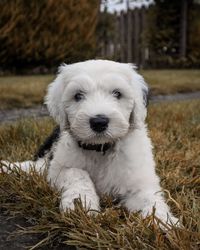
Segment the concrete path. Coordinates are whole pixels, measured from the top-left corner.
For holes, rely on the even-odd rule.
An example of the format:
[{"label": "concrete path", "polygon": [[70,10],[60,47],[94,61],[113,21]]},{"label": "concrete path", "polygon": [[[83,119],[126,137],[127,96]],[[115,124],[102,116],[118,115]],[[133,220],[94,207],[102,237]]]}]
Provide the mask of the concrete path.
[{"label": "concrete path", "polygon": [[200,91],[196,91],[198,92],[184,93],[179,93],[172,95],[162,95],[152,96],[150,99],[150,103],[168,102],[178,101],[189,100],[196,99],[200,99]]}]

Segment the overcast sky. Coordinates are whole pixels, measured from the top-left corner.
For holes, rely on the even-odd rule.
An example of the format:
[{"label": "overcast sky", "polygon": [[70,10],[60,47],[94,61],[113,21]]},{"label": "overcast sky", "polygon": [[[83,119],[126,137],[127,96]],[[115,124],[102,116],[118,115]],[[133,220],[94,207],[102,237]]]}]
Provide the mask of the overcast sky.
[{"label": "overcast sky", "polygon": [[113,13],[116,11],[117,12],[119,12],[123,10],[126,11],[127,9],[128,4],[129,6],[130,7],[128,8],[133,9],[137,7],[140,8],[142,6],[148,6],[148,5],[153,3],[153,0],[109,0],[105,1],[103,0],[101,6],[101,10],[103,11],[105,6],[105,2],[107,2],[107,8],[108,12]]}]

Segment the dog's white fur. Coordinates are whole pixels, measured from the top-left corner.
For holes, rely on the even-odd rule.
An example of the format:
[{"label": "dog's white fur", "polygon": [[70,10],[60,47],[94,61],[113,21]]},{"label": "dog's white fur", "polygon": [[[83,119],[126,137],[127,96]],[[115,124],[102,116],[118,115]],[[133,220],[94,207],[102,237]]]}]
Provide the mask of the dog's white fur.
[{"label": "dog's white fur", "polygon": [[[132,65],[103,60],[91,60],[83,62],[61,66],[58,76],[53,83],[49,86],[46,98],[46,103],[51,115],[59,123],[61,130],[61,135],[54,149],[54,156],[50,163],[48,170],[48,180],[59,189],[62,190],[61,209],[74,208],[74,199],[81,197],[86,206],[93,210],[99,210],[99,194],[110,194],[121,199],[121,204],[125,206],[129,211],[141,211],[142,215],[145,216],[152,213],[152,208],[156,207],[156,215],[165,222],[169,219],[174,222],[178,220],[170,214],[169,208],[165,202],[160,191],[159,179],[155,172],[155,164],[152,152],[152,145],[148,135],[145,122],[146,114],[146,110],[144,98],[144,93],[147,92],[147,86],[141,76],[137,73]],[[103,114],[109,118],[109,125],[107,130],[101,134],[97,134],[90,128],[89,118],[99,114]],[[115,146],[110,149],[104,154],[95,151],[85,150],[79,147],[77,141],[79,141],[90,144],[97,144],[111,143]],[[74,99],[74,95],[80,91],[84,92],[84,98],[77,103]],[[123,94],[120,100],[116,99],[112,92],[117,89]],[[41,169],[44,164],[45,159],[40,159],[36,164],[37,170]],[[21,164],[22,168],[28,171],[31,162],[26,162]]]}]

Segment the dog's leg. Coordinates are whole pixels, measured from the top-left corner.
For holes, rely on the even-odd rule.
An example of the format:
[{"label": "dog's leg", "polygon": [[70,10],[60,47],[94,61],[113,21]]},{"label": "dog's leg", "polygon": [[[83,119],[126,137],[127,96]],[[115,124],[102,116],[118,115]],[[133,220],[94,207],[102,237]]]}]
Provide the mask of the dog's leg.
[{"label": "dog's leg", "polygon": [[[29,161],[19,162],[11,163],[7,161],[1,161],[1,163],[2,171],[7,172],[9,173],[13,170],[11,169],[18,168],[28,173],[34,168],[37,172],[42,173],[43,173],[44,170],[46,166],[46,163],[44,158],[41,158],[36,161]],[[0,171],[1,173],[1,169]]]},{"label": "dog's leg", "polygon": [[159,183],[159,179],[155,171],[155,162],[153,157],[152,148],[151,142],[147,135],[146,129],[134,130],[133,132],[123,143],[129,147],[123,147],[124,153],[128,159],[127,164],[123,168],[123,174],[121,180],[118,184],[122,194],[122,204],[126,206],[129,211],[140,211],[144,218],[148,215],[152,214],[153,208],[155,206],[155,215],[160,218],[164,222],[170,222],[170,220],[175,224],[178,220],[171,214],[168,206],[165,202],[161,192],[160,193],[161,188]]},{"label": "dog's leg", "polygon": [[142,216],[145,217],[151,214],[152,214],[153,208],[155,208],[155,215],[164,222],[167,223],[177,224],[178,220],[178,219],[173,216],[170,212],[170,210],[168,206],[165,202],[163,197],[162,196],[161,192],[156,192],[155,190],[151,190],[151,188],[143,190],[137,190],[139,191],[132,194],[132,193],[127,194],[126,198],[124,199],[124,203],[126,207],[127,207],[129,211],[141,211]]},{"label": "dog's leg", "polygon": [[91,210],[99,210],[99,198],[97,194],[93,183],[88,173],[85,171],[81,169],[75,168],[62,168],[60,172],[57,176],[55,174],[53,178],[53,173],[50,171],[48,178],[51,183],[51,184],[55,184],[58,189],[62,191],[60,209],[61,211],[65,211],[67,209],[74,209],[74,200],[77,199],[81,198],[82,203],[85,208],[90,210],[92,212]]}]

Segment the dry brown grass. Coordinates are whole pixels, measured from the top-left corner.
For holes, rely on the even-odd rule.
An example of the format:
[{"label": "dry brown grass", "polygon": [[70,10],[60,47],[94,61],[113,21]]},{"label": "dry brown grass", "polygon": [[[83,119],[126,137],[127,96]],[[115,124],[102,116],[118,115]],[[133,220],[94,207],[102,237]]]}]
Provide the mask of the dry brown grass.
[{"label": "dry brown grass", "polygon": [[199,91],[200,89],[200,70],[145,70],[140,72],[142,73],[142,74],[146,80],[150,85],[152,94],[154,95],[163,94],[170,94],[181,93]]},{"label": "dry brown grass", "polygon": [[[167,234],[157,227],[155,221],[157,220],[153,215],[144,220],[136,213],[129,214],[123,209],[113,204],[109,197],[102,198],[102,210],[97,217],[91,217],[82,209],[80,204],[78,203],[75,211],[68,212],[65,214],[60,214],[58,209],[59,199],[59,192],[49,187],[44,178],[33,171],[30,176],[18,170],[9,175],[5,173],[0,176],[0,207],[4,209],[8,209],[12,215],[22,214],[34,222],[33,226],[20,230],[19,233],[37,233],[42,235],[43,241],[39,242],[37,248],[44,244],[51,246],[57,242],[64,242],[64,244],[76,245],[83,249],[182,249],[186,250],[193,249],[199,249],[200,241],[200,220],[199,216],[200,208],[200,199],[199,195],[200,185],[200,157],[199,150],[200,128],[200,114],[199,110],[200,100],[188,102],[170,103],[151,105],[149,109],[148,122],[149,122],[150,134],[155,146],[155,156],[157,164],[157,171],[161,179],[162,186],[165,190],[166,195],[166,199],[174,214],[179,217],[184,226],[182,229],[173,227]],[[54,125],[48,118],[44,120],[27,120],[11,125],[2,125],[0,128],[0,143],[1,157],[4,159],[17,160],[23,160],[31,157],[36,148],[44,138],[50,131]]]},{"label": "dry brown grass", "polygon": [[25,108],[31,107],[36,105],[41,104],[45,94],[47,85],[52,81],[53,77],[52,75],[39,75],[37,76],[8,76],[0,77],[0,109],[7,109],[24,107]]},{"label": "dry brown grass", "polygon": [[[14,76],[0,77],[0,109],[7,109],[24,107],[26,108],[34,106],[43,103],[43,99],[46,89],[47,85],[51,82],[54,77],[53,75],[47,75],[43,76]],[[179,92],[191,92],[195,91],[200,90],[200,70],[145,70],[141,72],[144,76],[146,80],[150,85],[152,94],[173,94]]]}]

